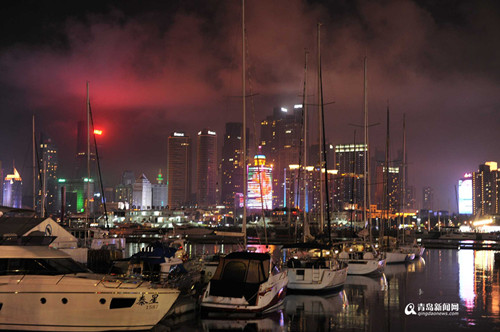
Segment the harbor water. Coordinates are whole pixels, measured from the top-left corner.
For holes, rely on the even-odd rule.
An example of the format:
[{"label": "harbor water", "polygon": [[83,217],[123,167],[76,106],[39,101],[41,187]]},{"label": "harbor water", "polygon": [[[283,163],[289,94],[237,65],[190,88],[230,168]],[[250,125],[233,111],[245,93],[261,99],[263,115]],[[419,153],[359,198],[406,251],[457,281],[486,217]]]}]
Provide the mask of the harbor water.
[{"label": "harbor water", "polygon": [[[404,264],[388,265],[383,274],[369,277],[363,276],[348,276],[345,286],[340,292],[327,295],[287,295],[283,306],[274,312],[260,317],[213,317],[201,319],[197,312],[193,312],[164,319],[152,331],[326,331],[470,331],[500,331],[500,253],[492,251],[484,251],[441,249],[428,249],[420,259]],[[208,246],[201,248],[190,248],[197,252],[221,248]]]}]

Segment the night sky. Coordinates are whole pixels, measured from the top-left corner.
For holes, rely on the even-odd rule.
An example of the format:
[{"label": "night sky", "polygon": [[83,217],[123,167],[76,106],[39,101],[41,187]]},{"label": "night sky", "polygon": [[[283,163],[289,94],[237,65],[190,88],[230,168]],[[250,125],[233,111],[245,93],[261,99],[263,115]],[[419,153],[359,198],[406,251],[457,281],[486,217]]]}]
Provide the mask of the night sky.
[{"label": "night sky", "polygon": [[[38,131],[53,139],[59,150],[61,176],[70,177],[73,173],[77,122],[85,118],[85,83],[89,80],[92,108],[96,125],[105,131],[99,143],[105,186],[115,186],[123,170],[134,170],[137,176],[144,172],[152,181],[160,167],[166,175],[166,140],[171,131],[186,130],[193,138],[204,126],[217,131],[221,145],[225,122],[241,120],[241,33],[241,1],[53,1],[2,1],[0,13],[0,159],[8,172],[14,159],[28,192],[31,184],[31,116],[36,115]],[[417,202],[421,202],[422,186],[435,188],[435,208],[456,211],[455,186],[463,173],[477,170],[478,165],[487,161],[500,161],[500,1],[427,0],[423,1],[337,1],[251,0],[246,3],[248,50],[247,94],[257,94],[248,105],[248,126],[252,132],[274,107],[300,103],[303,83],[304,49],[309,49],[309,99],[316,99],[316,23],[322,22],[322,45],[324,101],[336,103],[326,106],[327,139],[334,144],[352,143],[354,128],[349,123],[363,124],[363,56],[368,56],[368,102],[370,123],[381,122],[369,130],[372,149],[385,150],[385,114],[388,103],[391,111],[391,159],[402,146],[402,117],[406,113],[409,184],[416,186]],[[311,119],[311,136],[316,137],[315,114]],[[362,141],[362,129],[358,129],[357,142]]]}]

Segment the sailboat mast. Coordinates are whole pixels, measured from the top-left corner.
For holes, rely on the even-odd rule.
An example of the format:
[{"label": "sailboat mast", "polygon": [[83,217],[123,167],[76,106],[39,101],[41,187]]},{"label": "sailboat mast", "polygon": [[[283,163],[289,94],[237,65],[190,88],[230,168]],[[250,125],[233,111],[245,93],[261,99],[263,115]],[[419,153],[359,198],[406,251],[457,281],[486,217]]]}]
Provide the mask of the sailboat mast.
[{"label": "sailboat mast", "polygon": [[322,111],[321,98],[322,100],[321,91],[321,79],[320,75],[321,69],[321,56],[320,33],[322,24],[319,21],[317,24],[317,52],[318,60],[317,58],[318,68],[318,127],[319,125],[318,131],[319,135],[318,136],[319,163],[319,181],[320,203],[320,233],[323,233],[324,229],[324,204],[323,183],[323,179],[321,174],[323,167],[323,151],[321,147],[322,145],[323,128],[322,121]]},{"label": "sailboat mast", "polygon": [[308,228],[306,207],[307,203],[308,184],[307,169],[306,171],[307,163],[307,147],[308,139],[307,141],[308,129],[307,131],[308,125],[307,100],[307,69],[308,54],[307,49],[305,53],[304,74],[303,101],[302,109],[303,111],[303,167],[304,171],[303,180],[304,185],[303,196],[303,242],[306,242],[307,238],[309,235]]},{"label": "sailboat mast", "polygon": [[403,152],[402,173],[402,213],[403,235],[403,244],[405,240],[405,220],[406,188],[406,167],[407,163],[406,156],[406,131],[405,114],[403,114]]},{"label": "sailboat mast", "polygon": [[389,106],[387,106],[387,116],[386,123],[387,121],[386,144],[385,162],[384,169],[385,167],[384,177],[384,190],[385,204],[386,221],[382,220],[381,225],[381,229],[379,239],[381,248],[383,246],[383,242],[385,223],[389,221],[389,164],[389,144],[390,140],[389,131],[390,133],[389,126]]},{"label": "sailboat mast", "polygon": [[32,165],[32,169],[33,175],[32,173],[33,181],[32,187],[33,197],[33,210],[36,210],[36,150],[35,129],[35,116],[33,113],[32,122],[32,145],[33,149],[32,154],[32,161],[33,161]]},{"label": "sailboat mast", "polygon": [[87,96],[86,104],[87,120],[87,203],[86,212],[85,235],[85,244],[87,244],[87,229],[89,221],[90,213],[90,106],[89,87],[89,83],[87,80],[86,84]]},{"label": "sailboat mast", "polygon": [[[363,175],[364,179],[363,184],[363,221],[367,221],[367,179],[368,173],[367,169],[368,147],[368,123],[367,100],[367,71],[366,73],[367,65],[367,59],[365,55],[364,60],[364,74],[363,97],[364,122],[364,135],[365,155],[363,169]],[[370,236],[371,234],[371,224],[370,226]]]},{"label": "sailboat mast", "polygon": [[242,0],[242,111],[243,115],[242,128],[242,145],[243,155],[242,159],[243,169],[243,212],[242,229],[244,240],[244,250],[246,250],[247,244],[246,217],[247,219],[247,166],[246,159],[247,161],[246,148],[246,95],[245,97],[246,91],[245,82],[246,78],[245,73],[246,66],[245,61],[246,54],[245,45],[245,2],[246,1]]}]

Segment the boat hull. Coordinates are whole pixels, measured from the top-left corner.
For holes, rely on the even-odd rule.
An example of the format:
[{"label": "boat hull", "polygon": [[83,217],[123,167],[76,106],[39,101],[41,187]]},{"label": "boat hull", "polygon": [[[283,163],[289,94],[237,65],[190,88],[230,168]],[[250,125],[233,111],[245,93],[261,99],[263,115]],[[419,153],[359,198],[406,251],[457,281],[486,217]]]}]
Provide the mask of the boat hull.
[{"label": "boat hull", "polygon": [[366,275],[379,272],[382,272],[386,264],[386,259],[374,259],[364,260],[360,259],[356,260],[348,259],[350,260],[346,260],[338,259],[345,262],[348,264],[348,275]]},{"label": "boat hull", "polygon": [[257,300],[254,305],[250,305],[243,297],[239,298],[220,296],[216,296],[210,295],[210,283],[202,298],[201,305],[201,309],[203,313],[207,314],[211,312],[216,313],[224,312],[229,313],[252,313],[257,314],[270,312],[277,308],[283,301],[285,297],[287,289],[288,279],[286,272],[282,272],[269,277],[268,281],[261,284],[257,293]]},{"label": "boat hull", "polygon": [[35,331],[101,331],[124,330],[140,330],[151,329],[164,317],[179,295],[179,290],[164,288],[152,288],[147,284],[128,284],[112,282],[103,282],[99,280],[75,276],[11,276],[0,276],[0,302],[2,306],[0,310],[0,329]]},{"label": "boat hull", "polygon": [[335,270],[328,269],[300,268],[290,268],[287,270],[289,279],[288,288],[291,291],[305,291],[303,292],[312,291],[330,291],[341,288],[345,283],[347,276],[348,269],[347,266],[343,268]]}]

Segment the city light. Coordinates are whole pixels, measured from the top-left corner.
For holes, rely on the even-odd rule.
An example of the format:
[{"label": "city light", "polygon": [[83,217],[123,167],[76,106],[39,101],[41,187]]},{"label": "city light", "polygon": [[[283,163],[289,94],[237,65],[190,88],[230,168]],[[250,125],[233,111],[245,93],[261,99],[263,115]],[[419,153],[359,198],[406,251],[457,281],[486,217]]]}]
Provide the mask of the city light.
[{"label": "city light", "polygon": [[93,135],[97,135],[101,136],[103,133],[103,131],[98,129],[94,129],[93,133],[95,134]]}]

